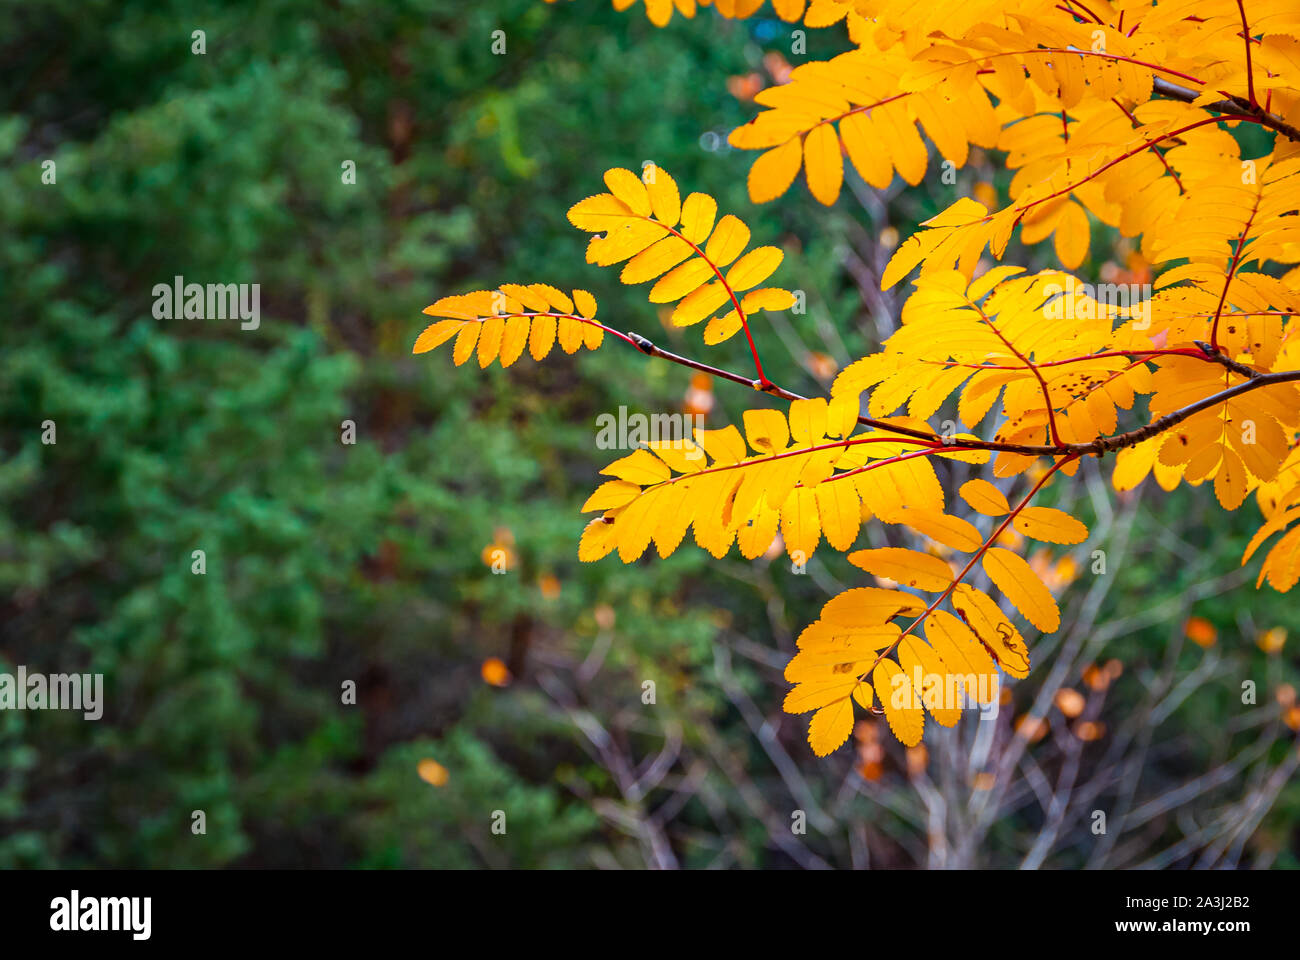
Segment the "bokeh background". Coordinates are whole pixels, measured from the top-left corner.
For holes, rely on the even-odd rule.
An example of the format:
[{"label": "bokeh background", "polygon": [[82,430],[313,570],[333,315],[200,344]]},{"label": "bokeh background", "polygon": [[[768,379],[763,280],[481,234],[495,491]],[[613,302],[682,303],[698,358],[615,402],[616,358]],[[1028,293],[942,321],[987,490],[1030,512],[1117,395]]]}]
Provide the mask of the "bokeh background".
[{"label": "bokeh background", "polygon": [[[871,719],[833,757],[818,761],[804,743],[806,719],[781,715],[782,669],[798,632],[832,592],[860,581],[842,558],[820,555],[799,575],[782,556],[715,561],[689,544],[665,561],[578,563],[579,507],[613,453],[596,449],[596,416],[615,411],[704,413],[710,427],[737,421],[756,395],[633,352],[611,339],[599,352],[485,370],[453,367],[448,350],[412,358],[424,306],[441,296],[511,281],[593,290],[604,321],[700,356],[698,337],[669,329],[638,290],[583,262],[584,239],[563,218],[609,166],[655,162],[788,251],[780,282],[807,294],[805,315],[768,315],[756,328],[773,379],[803,393],[824,392],[837,369],[876,346],[898,321],[898,293],[879,294],[878,276],[899,234],[959,196],[1007,186],[996,155],[980,157],[945,184],[937,162],[921,186],[877,191],[853,181],[835,208],[820,208],[801,186],[756,210],[743,190],[751,155],[728,149],[725,134],[754,113],[748,99],[796,65],[789,25],[761,17],[733,23],[708,12],[661,30],[600,0],[550,6],[535,0],[2,1],[0,5],[0,295],[0,669],[103,672],[107,706],[99,722],[60,712],[0,712],[0,867],[583,867],[1300,866],[1300,785],[1296,784],[1300,621],[1294,599],[1256,589],[1238,558],[1259,517],[1253,501],[1226,515],[1205,490],[1110,492],[1107,463],[1048,496],[1091,522],[1095,538],[1077,551],[1025,552],[1057,582],[1065,626],[1032,644],[1034,673],[1009,687],[999,710],[905,751]],[[191,282],[260,283],[260,329],[220,320],[154,320],[151,289],[179,274]],[[1146,267],[1117,237],[1097,229],[1085,277],[1144,283]],[[809,33],[807,57],[838,53],[845,40],[834,30]],[[742,337],[705,358],[745,370]],[[1050,250],[1009,250],[1008,261],[1052,266]],[[205,550],[207,574],[191,573],[192,550]],[[44,420],[56,421],[57,444],[40,443]],[[56,161],[57,183],[41,183],[42,161]],[[191,832],[193,810],[206,812],[206,834]],[[1094,549],[1106,550],[1107,573],[1093,573]],[[339,442],[349,418],[358,443]]]}]

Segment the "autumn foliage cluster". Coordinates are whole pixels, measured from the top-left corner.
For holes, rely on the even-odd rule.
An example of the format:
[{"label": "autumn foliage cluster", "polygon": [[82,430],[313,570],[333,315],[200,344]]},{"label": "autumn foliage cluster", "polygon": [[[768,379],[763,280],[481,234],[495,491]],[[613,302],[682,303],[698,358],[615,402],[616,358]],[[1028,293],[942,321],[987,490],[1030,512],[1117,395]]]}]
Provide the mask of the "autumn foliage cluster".
[{"label": "autumn foliage cluster", "polygon": [[[800,176],[819,203],[834,204],[849,175],[883,189],[896,177],[915,185],[937,165],[963,166],[973,146],[1002,153],[1011,176],[1009,196],[961,197],[899,244],[881,282],[887,288],[912,278],[899,329],[874,352],[841,370],[828,397],[802,398],[768,379],[762,367],[763,312],[789,309],[793,292],[766,284],[782,264],[781,248],[752,243],[750,227],[703,192],[685,192],[663,168],[605,171],[605,191],[577,201],[568,219],[588,235],[587,262],[620,268],[624,284],[649,284],[649,302],[671,306],[672,325],[699,327],[705,346],[744,335],[755,366],[751,374],[722,370],[603,323],[591,294],[537,283],[445,296],[423,311],[436,319],[415,341],[416,354],[450,341],[455,362],[502,363],[602,346],[608,335],[644,352],[751,387],[784,406],[756,406],[734,425],[640,448],[610,464],[583,509],[595,513],[578,545],[582,560],[673,553],[691,530],[695,544],[714,555],[760,556],[779,538],[795,563],[804,563],[821,547],[842,552],[871,579],[832,598],[802,634],[786,671],[788,712],[810,713],[809,742],[823,756],[848,739],[856,710],[882,712],[901,742],[918,744],[926,721],[955,725],[963,703],[989,702],[1001,674],[1023,678],[1031,668],[1026,630],[1055,631],[1062,620],[1050,587],[1020,554],[999,544],[1005,530],[1054,544],[1083,544],[1090,534],[1078,517],[1032,502],[1047,485],[1074,476],[1085,458],[1105,459],[1116,491],[1143,484],[1206,486],[1227,511],[1253,500],[1262,521],[1241,562],[1259,562],[1258,583],[1285,592],[1300,579],[1300,336],[1294,335],[1300,288],[1300,9],[1292,0],[772,0],[771,13],[794,26],[839,30],[852,48],[830,60],[801,63],[785,82],[757,93],[758,115],[730,135],[732,146],[756,152],[747,185],[755,204],[784,195]],[[1132,239],[1156,274],[1148,297],[1126,302],[1102,294],[1071,273],[1083,264],[1097,223]],[[708,7],[730,19],[767,13],[761,0],[643,0],[655,24]],[[1025,246],[1050,241],[1061,268],[1033,273],[1001,261],[1014,234]],[[912,547],[860,544],[865,520],[897,526]],[[959,470],[962,507],[945,500],[940,472]]]}]

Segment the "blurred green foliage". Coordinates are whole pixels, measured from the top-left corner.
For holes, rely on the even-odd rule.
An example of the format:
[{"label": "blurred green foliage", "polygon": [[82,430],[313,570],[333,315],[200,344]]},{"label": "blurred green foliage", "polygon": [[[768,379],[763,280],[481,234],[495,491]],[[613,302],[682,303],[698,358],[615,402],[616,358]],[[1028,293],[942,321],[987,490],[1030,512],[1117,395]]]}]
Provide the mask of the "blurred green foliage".
[{"label": "blurred green foliage", "polygon": [[[689,379],[683,371],[619,348],[483,372],[408,354],[425,305],[441,295],[514,280],[592,289],[605,321],[681,349],[699,344],[662,325],[641,294],[582,262],[583,239],[563,219],[570,203],[597,190],[603,169],[653,161],[750,221],[761,241],[786,245],[789,283],[808,292],[809,312],[769,331],[772,377],[804,392],[820,389],[804,341],[821,337],[830,360],[841,365],[875,343],[877,312],[839,266],[847,251],[944,204],[955,187],[930,183],[874,209],[820,209],[798,189],[760,214],[745,199],[746,158],[726,149],[725,134],[749,115],[724,86],[786,40],[773,21],[724,22],[709,14],[659,30],[602,2],[551,6],[532,0],[344,0],[339,3],[55,0],[35,5],[4,0],[0,28],[7,77],[0,89],[0,283],[6,310],[0,365],[0,669],[103,672],[107,705],[100,722],[58,712],[0,714],[0,866],[633,866],[653,861],[655,838],[599,813],[605,801],[639,804],[593,748],[603,728],[629,755],[652,757],[670,728],[694,757],[679,807],[659,825],[681,865],[788,865],[799,858],[771,842],[754,797],[789,810],[767,750],[735,704],[780,707],[779,667],[719,673],[718,638],[745,637],[775,656],[850,569],[818,561],[807,578],[778,563],[713,562],[696,549],[635,566],[578,564],[579,506],[608,456],[593,445],[597,413],[679,409]],[[1204,567],[1143,552],[1106,613],[1116,617],[1236,564],[1250,521],[1217,515],[1188,541]],[[237,320],[155,320],[152,287],[180,275],[188,282],[261,284],[261,327],[242,331]],[[1247,648],[1239,607],[1257,626],[1300,625],[1283,599],[1242,589],[1200,611]],[[838,789],[848,761],[817,762],[802,749],[802,721],[786,718],[778,736],[819,797]],[[1299,796],[1292,786],[1265,827],[1293,866]],[[1154,507],[1136,536],[1158,552],[1169,511],[1206,511],[1185,492]],[[1130,635],[1123,659],[1158,658],[1169,625]],[[581,675],[584,661],[601,668],[565,693],[542,684],[539,665]],[[846,841],[823,830],[806,841],[816,857],[847,864]],[[1185,717],[1189,737],[1232,712],[1223,696]],[[710,423],[730,423],[753,397],[720,389]],[[482,552],[506,535],[516,558],[506,576],[493,576]],[[508,663],[514,685],[496,690],[478,675],[490,655]],[[635,719],[647,678],[658,686],[654,729]],[[448,768],[448,784],[434,788],[415,775],[425,756]],[[745,349],[734,340],[709,360],[743,370]],[[859,798],[844,817],[861,823],[880,814]],[[508,813],[509,842],[489,832],[496,809]],[[192,811],[205,811],[207,834],[191,833]],[[356,423],[357,444],[340,443],[343,421]],[[44,421],[56,423],[57,444],[40,443]],[[191,573],[193,550],[205,551],[206,574]],[[41,183],[45,160],[56,161],[57,183]],[[1255,651],[1251,670],[1283,669]]]}]

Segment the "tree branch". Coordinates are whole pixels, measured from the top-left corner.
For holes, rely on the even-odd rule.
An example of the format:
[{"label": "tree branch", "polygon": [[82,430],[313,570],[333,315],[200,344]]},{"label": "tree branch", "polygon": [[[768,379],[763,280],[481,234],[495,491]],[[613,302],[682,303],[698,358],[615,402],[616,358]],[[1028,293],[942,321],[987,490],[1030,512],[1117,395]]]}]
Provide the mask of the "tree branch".
[{"label": "tree branch", "polygon": [[[1300,129],[1242,97],[1227,96],[1224,100],[1204,105],[1204,108],[1219,113],[1249,113],[1255,121],[1282,134],[1292,141],[1300,142]],[[1153,87],[1154,91],[1168,98],[1191,103],[1201,95],[1197,92],[1159,77],[1153,77]]]},{"label": "tree branch", "polygon": [[[946,449],[1017,453],[1030,456],[1097,456],[1135,445],[1169,429],[1191,416],[1245,393],[1275,384],[1300,381],[1300,370],[1260,373],[1198,343],[1208,359],[1248,378],[1242,382],[1131,431],[1082,443],[1031,445],[959,438],[950,438],[863,416],[858,417],[858,423],[900,435],[943,444]],[[663,349],[630,330],[623,338],[648,355],[662,358],[788,400],[798,400],[807,398],[771,383],[764,389],[758,381],[690,359]]]}]

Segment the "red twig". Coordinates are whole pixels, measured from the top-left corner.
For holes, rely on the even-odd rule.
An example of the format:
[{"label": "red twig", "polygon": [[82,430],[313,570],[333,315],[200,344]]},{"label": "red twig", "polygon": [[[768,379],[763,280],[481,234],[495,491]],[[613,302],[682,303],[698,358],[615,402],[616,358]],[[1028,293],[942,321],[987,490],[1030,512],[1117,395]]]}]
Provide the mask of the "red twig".
[{"label": "red twig", "polygon": [[676,229],[650,217],[640,217],[663,228],[669,233],[687,243],[702,260],[709,265],[721,284],[726,289],[744,329],[756,370],[759,390],[768,391],[775,385],[765,377],[757,348],[752,336],[746,315],[735,292],[725,278],[721,270],[704,252],[699,246],[685,237]]},{"label": "red twig", "polygon": [[1251,106],[1258,108],[1259,104],[1256,98],[1253,80],[1253,74],[1251,44],[1252,42],[1245,14],[1243,0],[1236,0],[1242,24],[1242,32],[1245,42],[1245,50],[1246,68],[1248,83],[1248,99]]},{"label": "red twig", "polygon": [[1022,500],[992,532],[959,572],[948,587],[911,623],[889,647],[882,651],[868,669],[858,677],[859,682],[869,675],[884,657],[890,653],[908,636],[950,595],[969,572],[975,563],[982,557],[1006,528],[1023,510],[1053,475],[1066,464],[1078,459],[1079,454],[1072,454],[1058,461],[1044,473]]}]

